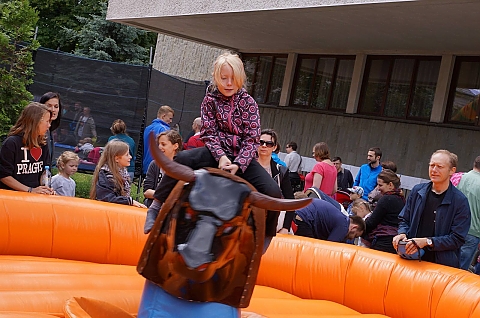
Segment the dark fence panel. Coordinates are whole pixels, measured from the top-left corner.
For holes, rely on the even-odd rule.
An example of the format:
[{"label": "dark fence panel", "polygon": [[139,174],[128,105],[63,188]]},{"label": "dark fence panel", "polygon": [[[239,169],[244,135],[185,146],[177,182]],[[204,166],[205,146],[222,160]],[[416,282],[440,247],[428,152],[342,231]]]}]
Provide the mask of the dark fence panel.
[{"label": "dark fence panel", "polygon": [[174,109],[175,114],[172,125],[178,124],[180,129],[181,136],[186,136],[191,130],[193,120],[200,115],[200,106],[204,96],[206,87],[204,82],[195,82],[177,78],[160,72],[156,70],[152,71],[148,104],[147,125],[156,117],[158,108],[163,105],[168,105]]},{"label": "dark fence panel", "polygon": [[[67,113],[62,117],[61,127],[72,130],[70,123],[73,118],[75,103],[81,102],[82,107],[90,107],[92,116],[95,121],[98,137],[97,146],[103,146],[111,135],[110,129],[112,122],[116,119],[121,119],[127,124],[127,133],[135,140],[137,147],[137,156],[136,165],[140,164],[143,153],[142,137],[144,126],[149,125],[156,116],[158,108],[163,105],[170,105],[175,111],[175,116],[172,124],[179,124],[181,134],[185,136],[190,132],[193,119],[200,115],[200,105],[205,93],[205,84],[201,82],[193,82],[169,76],[147,66],[140,66],[94,60],[60,52],[43,49],[39,49],[35,56],[35,73],[34,82],[29,88],[36,101],[45,93],[49,91],[57,92],[61,95],[63,108]],[[136,170],[140,171],[141,167],[136,166]]]}]

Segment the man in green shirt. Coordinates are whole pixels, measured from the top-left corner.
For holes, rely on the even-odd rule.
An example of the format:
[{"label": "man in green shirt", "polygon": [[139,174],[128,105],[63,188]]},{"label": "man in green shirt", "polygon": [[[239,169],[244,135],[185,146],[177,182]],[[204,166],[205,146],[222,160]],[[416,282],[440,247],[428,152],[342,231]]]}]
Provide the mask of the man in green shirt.
[{"label": "man in green shirt", "polygon": [[465,243],[461,248],[460,259],[460,268],[468,270],[478,248],[480,241],[480,156],[477,156],[474,162],[473,170],[463,175],[457,187],[467,198],[468,200],[471,212],[471,224]]}]

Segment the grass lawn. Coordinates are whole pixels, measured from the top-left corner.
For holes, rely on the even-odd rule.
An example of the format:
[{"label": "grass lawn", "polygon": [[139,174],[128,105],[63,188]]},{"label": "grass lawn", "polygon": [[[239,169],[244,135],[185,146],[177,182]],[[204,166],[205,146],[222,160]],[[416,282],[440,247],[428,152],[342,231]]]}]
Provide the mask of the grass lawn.
[{"label": "grass lawn", "polygon": [[[72,177],[76,183],[76,197],[85,198],[90,198],[90,192],[93,175],[85,173],[80,173],[76,172]],[[143,195],[143,189],[141,186],[137,196],[138,183],[133,182],[131,189],[131,194],[132,198],[139,202],[143,203],[144,198]],[[53,169],[54,174],[58,173],[57,169]]]}]

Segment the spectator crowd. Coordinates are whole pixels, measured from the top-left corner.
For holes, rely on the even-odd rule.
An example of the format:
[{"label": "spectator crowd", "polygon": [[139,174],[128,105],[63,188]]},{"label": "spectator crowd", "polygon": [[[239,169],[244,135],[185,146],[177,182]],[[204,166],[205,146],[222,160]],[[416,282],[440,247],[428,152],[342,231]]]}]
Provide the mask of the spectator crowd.
[{"label": "spectator crowd", "polygon": [[[297,152],[300,146],[293,140],[285,145],[286,156],[282,162],[278,155],[281,148],[278,133],[271,129],[261,129],[257,104],[244,88],[243,64],[233,55],[224,54],[217,59],[213,73],[213,80],[202,103],[200,116],[193,120],[191,134],[182,141],[182,136],[171,126],[175,115],[174,109],[166,105],[159,107],[156,118],[144,129],[143,137],[142,167],[144,202],[135,201],[131,195],[131,186],[134,176],[137,145],[128,134],[125,121],[115,118],[110,129],[112,134],[105,145],[100,146],[91,109],[76,102],[72,110],[63,107],[60,94],[48,91],[39,100],[26,106],[0,148],[0,188],[49,195],[75,196],[75,181],[71,178],[83,161],[92,162],[94,169],[90,199],[135,206],[146,209],[145,233],[149,233],[162,206],[177,181],[164,173],[152,159],[149,140],[151,134],[155,137],[156,145],[168,158],[196,169],[206,166],[215,167],[240,176],[254,185],[259,191],[274,197],[290,199],[308,197],[314,197],[311,204],[297,211],[267,212],[266,238],[271,237],[277,233],[297,235],[361,246],[388,253],[398,253],[405,258],[416,258],[480,273],[479,245],[480,241],[480,155],[472,162],[472,170],[465,173],[457,172],[458,156],[442,148],[432,154],[429,163],[429,182],[416,185],[408,195],[402,190],[396,164],[389,160],[382,161],[383,153],[379,147],[366,148],[366,161],[355,176],[343,166],[341,154],[332,155],[326,142],[321,141],[308,148],[316,162],[310,172],[302,171],[303,157]],[[46,185],[41,177],[47,167],[58,167],[58,173]],[[54,158],[55,142],[70,145],[71,149]]]}]

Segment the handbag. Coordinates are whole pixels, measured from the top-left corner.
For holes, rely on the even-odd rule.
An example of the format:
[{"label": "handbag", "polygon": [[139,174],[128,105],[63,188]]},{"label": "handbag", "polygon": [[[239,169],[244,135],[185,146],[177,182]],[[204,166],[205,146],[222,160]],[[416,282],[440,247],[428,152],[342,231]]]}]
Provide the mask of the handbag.
[{"label": "handbag", "polygon": [[[421,257],[424,255],[425,251],[419,247],[415,241],[414,240],[410,240],[410,241],[399,241],[398,244],[397,250],[397,254],[401,257],[408,260],[417,260],[421,261]],[[417,253],[411,254],[407,254],[406,251],[406,244],[411,241],[417,248]]]}]

